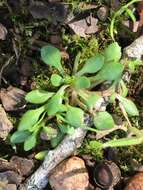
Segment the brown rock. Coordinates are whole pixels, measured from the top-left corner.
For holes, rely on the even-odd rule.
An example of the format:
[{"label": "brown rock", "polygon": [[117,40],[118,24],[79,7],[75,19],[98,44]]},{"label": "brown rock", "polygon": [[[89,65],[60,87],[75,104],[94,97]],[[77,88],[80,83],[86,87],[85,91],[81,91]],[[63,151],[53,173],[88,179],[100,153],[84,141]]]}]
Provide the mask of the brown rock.
[{"label": "brown rock", "polygon": [[5,190],[17,190],[17,188],[15,184],[7,184],[5,188]]},{"label": "brown rock", "polygon": [[5,180],[9,181],[8,182],[8,183],[13,184],[19,185],[20,184],[22,180],[21,176],[16,173],[17,172],[11,171],[7,171],[5,172],[1,172],[0,175],[0,179]]},{"label": "brown rock", "polygon": [[54,190],[87,190],[88,188],[89,182],[89,178],[85,164],[83,160],[77,157],[71,157],[70,159],[66,160],[60,164],[60,165],[55,168],[53,172],[49,178],[49,180],[50,184],[53,189]]},{"label": "brown rock", "polygon": [[6,113],[0,104],[0,138],[4,139],[4,141],[13,127],[12,123],[10,121],[7,117]]},{"label": "brown rock", "polygon": [[137,174],[133,177],[131,179],[127,185],[124,190],[143,190],[143,172],[141,172]]},{"label": "brown rock", "polygon": [[30,174],[31,173],[34,166],[34,165],[33,161],[28,159],[19,157],[17,156],[13,156],[10,161],[10,163],[17,171],[21,176],[26,176]]},{"label": "brown rock", "polygon": [[25,106],[25,102],[24,97],[26,93],[22,90],[15,87],[10,86],[6,89],[1,89],[0,93],[0,97],[4,108],[5,108],[6,111],[12,111],[24,108]]}]

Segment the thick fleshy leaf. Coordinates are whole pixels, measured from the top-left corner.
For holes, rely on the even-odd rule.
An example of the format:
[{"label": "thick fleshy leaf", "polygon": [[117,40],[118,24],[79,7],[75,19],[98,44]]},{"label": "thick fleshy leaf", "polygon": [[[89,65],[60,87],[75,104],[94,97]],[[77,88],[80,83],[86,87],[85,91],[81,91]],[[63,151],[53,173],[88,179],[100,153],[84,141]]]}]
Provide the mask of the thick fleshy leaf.
[{"label": "thick fleshy leaf", "polygon": [[57,137],[56,137],[52,139],[51,140],[51,146],[54,148],[63,140],[64,136],[64,134],[62,133],[58,133]]},{"label": "thick fleshy leaf", "polygon": [[47,137],[48,135],[48,139],[51,139],[56,137],[58,133],[57,129],[54,128],[50,126],[46,126],[48,127],[43,127],[43,132],[46,133]]},{"label": "thick fleshy leaf", "polygon": [[11,143],[15,144],[24,142],[31,134],[29,131],[15,131],[17,132],[13,133],[10,139]]},{"label": "thick fleshy leaf", "polygon": [[94,117],[94,124],[97,129],[102,130],[106,130],[110,129],[114,127],[114,121],[112,117],[109,113],[105,111],[106,112],[100,112],[96,113],[96,115]]},{"label": "thick fleshy leaf", "polygon": [[48,152],[48,150],[43,150],[45,151],[41,151],[35,155],[35,158],[38,160],[44,160],[44,159]]},{"label": "thick fleshy leaf", "polygon": [[65,134],[70,134],[70,135],[74,133],[75,129],[74,127],[67,125],[61,125],[57,126],[59,127],[61,132]]},{"label": "thick fleshy leaf", "polygon": [[62,110],[63,105],[62,107],[62,101],[64,93],[64,91],[66,87],[67,86],[65,86],[61,87],[61,88],[49,101],[46,107],[47,107],[47,112],[49,116],[55,115],[61,108]]},{"label": "thick fleshy leaf", "polygon": [[35,90],[34,90],[28,93],[27,92],[26,98],[25,96],[26,101],[31,102],[29,103],[40,104],[46,102],[49,98],[53,96],[55,94],[53,92],[49,92],[42,90],[37,90],[39,89]]},{"label": "thick fleshy leaf", "polygon": [[105,64],[95,77],[92,77],[92,79],[97,80],[102,80],[100,81],[108,80],[110,81],[115,80],[121,77],[122,73],[124,69],[124,66],[122,64],[118,63],[111,63],[109,64]]},{"label": "thick fleshy leaf", "polygon": [[74,127],[80,127],[84,122],[84,114],[83,110],[80,109],[80,108],[69,106],[67,110],[66,115],[65,117],[69,125],[73,126]]},{"label": "thick fleshy leaf", "polygon": [[127,113],[131,116],[138,116],[139,114],[139,112],[135,104],[130,100],[121,96],[119,96],[117,97],[123,106]]},{"label": "thick fleshy leaf", "polygon": [[24,150],[27,151],[28,151],[35,147],[36,145],[37,140],[35,135],[33,134],[27,138],[24,143]]},{"label": "thick fleshy leaf", "polygon": [[76,89],[85,89],[90,87],[90,81],[87,77],[83,76],[80,77],[75,79],[74,85]]},{"label": "thick fleshy leaf", "polygon": [[28,130],[34,125],[38,122],[39,119],[41,114],[43,113],[45,109],[44,106],[41,107],[34,110],[29,110],[25,113],[23,115],[18,126],[18,130],[21,131]]},{"label": "thick fleshy leaf", "polygon": [[120,82],[120,95],[124,97],[126,97],[128,93],[128,90],[124,81],[122,79]]},{"label": "thick fleshy leaf", "polygon": [[116,62],[120,60],[121,58],[121,47],[117,44],[119,43],[115,42],[111,44],[105,49],[104,55],[105,57],[105,62],[115,61]]},{"label": "thick fleshy leaf", "polygon": [[51,82],[53,86],[57,87],[61,85],[62,81],[62,77],[60,75],[56,74],[52,74],[51,78]]},{"label": "thick fleshy leaf", "polygon": [[86,73],[95,73],[101,69],[104,63],[104,56],[103,56],[100,54],[99,54],[94,57],[89,58],[86,62],[82,68],[77,74],[79,76],[80,76]]},{"label": "thick fleshy leaf", "polygon": [[49,45],[42,47],[41,52],[41,57],[44,62],[48,65],[53,66],[61,72],[63,72],[63,69],[61,63],[61,54],[59,50],[53,46]]}]

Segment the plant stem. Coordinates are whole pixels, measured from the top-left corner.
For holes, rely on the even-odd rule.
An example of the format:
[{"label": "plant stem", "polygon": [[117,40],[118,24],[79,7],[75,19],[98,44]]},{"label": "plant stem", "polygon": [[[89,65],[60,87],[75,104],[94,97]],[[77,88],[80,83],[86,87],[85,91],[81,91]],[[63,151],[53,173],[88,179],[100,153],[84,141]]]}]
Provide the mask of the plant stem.
[{"label": "plant stem", "polygon": [[129,6],[136,2],[142,1],[140,0],[131,0],[130,2],[120,8],[113,16],[112,21],[111,19],[110,30],[110,34],[113,40],[114,41],[115,41],[114,34],[114,27],[116,18],[122,14]]}]

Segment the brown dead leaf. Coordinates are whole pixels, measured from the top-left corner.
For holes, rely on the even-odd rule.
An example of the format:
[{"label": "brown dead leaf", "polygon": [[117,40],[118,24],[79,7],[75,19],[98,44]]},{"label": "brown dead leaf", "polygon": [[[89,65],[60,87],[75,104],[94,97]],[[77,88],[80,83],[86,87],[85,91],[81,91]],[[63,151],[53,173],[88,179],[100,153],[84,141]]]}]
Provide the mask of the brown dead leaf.
[{"label": "brown dead leaf", "polygon": [[6,113],[0,104],[0,138],[4,139],[4,141],[7,137],[10,131],[12,130],[13,126],[9,119],[7,117]]},{"label": "brown dead leaf", "polygon": [[0,22],[0,40],[5,40],[7,35],[7,30],[5,26],[3,26]]},{"label": "brown dead leaf", "polygon": [[14,111],[24,108],[26,104],[24,98],[24,97],[26,93],[22,90],[15,87],[10,86],[6,89],[1,89],[0,94],[1,101],[5,110],[8,111]]}]

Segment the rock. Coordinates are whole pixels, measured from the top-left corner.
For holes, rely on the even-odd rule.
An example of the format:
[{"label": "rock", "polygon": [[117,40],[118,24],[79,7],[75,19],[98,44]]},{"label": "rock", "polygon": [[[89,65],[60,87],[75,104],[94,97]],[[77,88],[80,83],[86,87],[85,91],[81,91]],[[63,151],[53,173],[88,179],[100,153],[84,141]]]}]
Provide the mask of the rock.
[{"label": "rock", "polygon": [[8,111],[15,111],[21,109],[25,107],[26,103],[24,98],[26,93],[22,90],[18,88],[10,86],[6,89],[1,89],[0,94],[1,101],[5,110]]},{"label": "rock", "polygon": [[10,163],[21,176],[27,176],[32,173],[32,168],[33,170],[34,165],[33,161],[28,159],[16,156],[13,156],[10,161]]},{"label": "rock", "polygon": [[13,171],[7,171],[5,172],[1,172],[0,175],[0,179],[2,180],[6,179],[7,180],[9,184],[14,184],[19,185],[22,181],[22,177],[15,172]]},{"label": "rock", "polygon": [[13,126],[11,122],[7,117],[5,110],[3,109],[1,105],[0,106],[0,139],[1,137],[4,141],[6,139],[10,131],[12,130]]},{"label": "rock", "polygon": [[103,6],[99,8],[97,12],[97,14],[98,18],[102,21],[105,21],[107,19],[109,11],[108,8],[109,7]]},{"label": "rock", "polygon": [[137,174],[133,177],[131,179],[127,185],[124,190],[143,190],[143,172],[141,172]]},{"label": "rock", "polygon": [[49,175],[49,180],[50,184],[53,189],[54,190],[61,190],[59,189],[66,190],[87,190],[88,188],[89,182],[89,178],[85,164],[83,160],[77,157],[72,157],[64,161],[54,169],[50,177]]},{"label": "rock", "polygon": [[17,188],[15,184],[7,184],[5,188],[5,190],[17,190]]},{"label": "rock", "polygon": [[7,30],[0,22],[0,40],[5,40],[7,35]]}]

